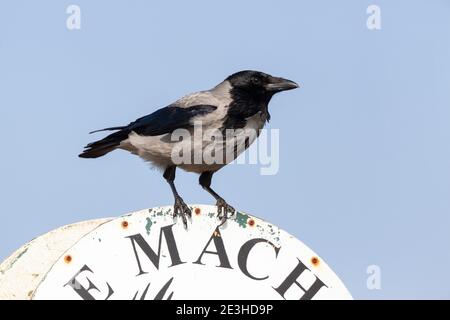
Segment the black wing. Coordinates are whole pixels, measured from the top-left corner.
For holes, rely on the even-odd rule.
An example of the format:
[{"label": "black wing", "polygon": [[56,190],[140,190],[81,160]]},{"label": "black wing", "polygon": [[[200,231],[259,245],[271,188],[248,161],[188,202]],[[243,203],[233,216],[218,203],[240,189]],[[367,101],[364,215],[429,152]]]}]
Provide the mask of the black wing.
[{"label": "black wing", "polygon": [[184,108],[174,106],[169,106],[158,110],[151,114],[138,119],[134,122],[128,125],[126,128],[141,135],[152,136],[160,135],[170,133],[179,128],[187,128],[192,125],[191,120],[193,117],[206,114],[212,112],[218,108],[216,106],[208,105],[198,105]]},{"label": "black wing", "polygon": [[132,131],[138,134],[148,136],[155,136],[170,133],[177,129],[184,128],[188,128],[192,126],[191,119],[196,116],[203,115],[214,111],[218,107],[210,105],[199,105],[183,108],[172,105],[158,110],[149,115],[140,118],[126,126],[101,129],[93,132],[118,130],[118,131],[109,135],[101,140],[88,144],[83,152],[78,156],[85,158],[94,158],[99,157],[113,150],[119,145],[121,141],[125,140]]}]

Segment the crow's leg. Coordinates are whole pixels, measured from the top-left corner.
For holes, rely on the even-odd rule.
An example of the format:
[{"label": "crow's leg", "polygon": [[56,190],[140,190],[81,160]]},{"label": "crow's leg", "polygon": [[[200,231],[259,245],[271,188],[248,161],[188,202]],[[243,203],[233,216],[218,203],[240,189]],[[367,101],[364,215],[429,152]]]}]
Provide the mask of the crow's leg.
[{"label": "crow's leg", "polygon": [[217,200],[216,207],[217,205],[218,214],[218,218],[222,220],[222,225],[229,217],[228,212],[232,215],[235,213],[235,209],[231,206],[220,196],[210,187],[212,178],[213,172],[209,171],[206,171],[201,174],[199,178],[199,184],[209,193]]},{"label": "crow's leg", "polygon": [[187,220],[186,215],[190,217],[192,216],[192,214],[191,209],[187,206],[183,200],[179,195],[174,184],[176,168],[176,166],[168,166],[162,176],[166,179],[170,186],[173,193],[175,199],[174,210],[174,217],[179,216],[182,218],[185,227],[187,228]]}]

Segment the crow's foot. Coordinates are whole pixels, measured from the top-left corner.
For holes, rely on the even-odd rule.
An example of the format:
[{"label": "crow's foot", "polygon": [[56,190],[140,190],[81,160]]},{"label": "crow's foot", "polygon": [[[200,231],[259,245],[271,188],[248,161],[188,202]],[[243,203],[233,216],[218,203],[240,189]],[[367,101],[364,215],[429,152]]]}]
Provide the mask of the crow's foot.
[{"label": "crow's foot", "polygon": [[185,228],[187,228],[187,215],[190,219],[192,217],[192,213],[191,209],[187,206],[181,197],[177,196],[178,197],[175,197],[174,211],[173,216],[174,218],[178,216],[182,218]]},{"label": "crow's foot", "polygon": [[216,204],[217,208],[218,215],[217,215],[221,222],[220,226],[224,224],[227,220],[230,217],[234,215],[236,210],[225,201],[225,200],[221,198],[219,199],[218,199]]}]

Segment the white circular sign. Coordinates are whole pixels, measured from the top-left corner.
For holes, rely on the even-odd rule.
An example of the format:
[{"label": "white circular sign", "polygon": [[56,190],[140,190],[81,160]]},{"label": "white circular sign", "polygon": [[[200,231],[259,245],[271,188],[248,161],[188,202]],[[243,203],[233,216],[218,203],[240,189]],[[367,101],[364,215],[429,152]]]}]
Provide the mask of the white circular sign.
[{"label": "white circular sign", "polygon": [[301,242],[277,227],[255,217],[239,212],[222,226],[216,216],[216,206],[192,206],[193,214],[186,230],[179,219],[174,221],[171,206],[144,210],[106,221],[82,237],[60,256],[34,291],[32,299],[185,299],[352,299],[350,294],[340,280],[319,256]]}]

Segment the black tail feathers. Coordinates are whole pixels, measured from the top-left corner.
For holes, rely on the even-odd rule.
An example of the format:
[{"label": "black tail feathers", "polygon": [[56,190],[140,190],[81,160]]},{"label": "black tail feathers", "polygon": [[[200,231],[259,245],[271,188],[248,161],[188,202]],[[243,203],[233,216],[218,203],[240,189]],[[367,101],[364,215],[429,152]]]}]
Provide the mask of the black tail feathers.
[{"label": "black tail feathers", "polygon": [[89,134],[105,131],[108,131],[121,130],[126,128],[126,126],[120,126],[116,127],[111,127],[97,130],[89,132]]},{"label": "black tail feathers", "polygon": [[121,130],[111,134],[101,140],[90,143],[86,146],[84,151],[78,156],[81,158],[97,158],[102,156],[116,149],[120,145],[121,141],[127,139],[129,134],[129,130],[124,129],[127,127],[117,127],[113,128],[108,128],[100,130],[94,131],[95,132],[109,130]]}]

